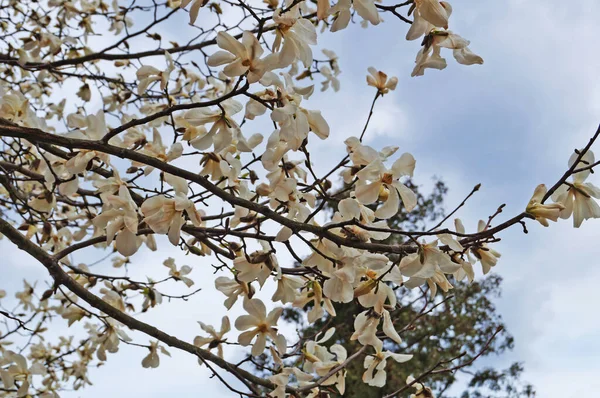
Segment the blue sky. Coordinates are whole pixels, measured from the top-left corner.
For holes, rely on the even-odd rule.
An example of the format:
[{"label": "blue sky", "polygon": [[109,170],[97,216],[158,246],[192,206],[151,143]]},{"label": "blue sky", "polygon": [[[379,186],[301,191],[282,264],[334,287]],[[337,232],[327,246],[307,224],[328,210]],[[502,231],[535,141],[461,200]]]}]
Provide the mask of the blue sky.
[{"label": "blue sky", "polygon": [[[600,55],[595,41],[600,2],[591,0],[568,2],[556,0],[532,0],[478,1],[454,0],[451,24],[454,31],[471,40],[471,49],[486,59],[483,66],[466,67],[456,64],[448,53],[448,68],[442,72],[428,70],[423,78],[409,77],[419,42],[405,42],[406,25],[387,14],[385,23],[365,30],[356,25],[341,33],[321,35],[318,48],[334,49],[340,57],[342,90],[338,93],[314,94],[306,108],[321,109],[332,129],[330,140],[314,145],[314,159],[321,159],[320,170],[326,170],[344,154],[343,138],[359,134],[374,94],[365,84],[366,67],[373,66],[399,78],[398,89],[379,100],[366,142],[375,147],[398,145],[401,152],[411,152],[417,160],[415,180],[427,187],[433,175],[441,176],[450,188],[447,206],[459,203],[475,184],[482,183],[482,189],[459,215],[471,231],[479,218],[487,218],[501,203],[506,203],[505,218],[522,211],[538,183],[553,184],[566,168],[567,160],[574,148],[583,146],[600,121]],[[600,322],[593,296],[600,273],[598,236],[600,221],[587,221],[576,231],[568,220],[546,229],[530,222],[527,236],[518,227],[504,233],[497,248],[503,255],[495,271],[504,277],[504,295],[497,305],[517,343],[514,352],[494,361],[501,366],[517,360],[526,362],[525,379],[535,385],[540,397],[557,398],[591,396],[600,390]],[[164,358],[159,370],[144,370],[139,364],[145,353],[124,346],[105,366],[90,373],[95,386],[81,393],[66,393],[64,397],[99,397],[111,394],[151,397],[178,396],[228,396],[205,369],[199,369],[194,358],[171,350],[173,359]],[[222,315],[213,310],[224,298],[213,290],[210,267],[195,263],[194,277],[205,290],[187,303],[167,306],[141,318],[166,327],[166,331],[190,341],[199,331],[196,319],[216,324]],[[9,270],[7,279],[18,289],[22,278],[36,279],[43,269],[3,240],[0,249],[11,254],[2,267]],[[140,264],[178,255],[167,245],[161,253],[135,255]],[[145,275],[142,269],[132,269],[132,274]],[[593,174],[589,181],[600,184]]]}]

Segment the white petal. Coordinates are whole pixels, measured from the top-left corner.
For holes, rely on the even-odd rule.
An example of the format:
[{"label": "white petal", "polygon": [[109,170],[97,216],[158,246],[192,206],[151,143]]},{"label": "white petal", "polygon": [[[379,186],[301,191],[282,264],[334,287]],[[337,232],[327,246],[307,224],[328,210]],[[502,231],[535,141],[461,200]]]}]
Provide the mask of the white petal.
[{"label": "white petal", "polygon": [[393,186],[388,186],[389,191],[389,195],[384,205],[377,209],[375,213],[375,217],[382,219],[388,219],[392,217],[398,213],[400,203],[400,199],[395,187]]},{"label": "white petal", "polygon": [[207,65],[212,66],[218,66],[231,63],[232,62],[236,59],[236,56],[226,51],[217,51],[217,52],[211,55],[207,60]]},{"label": "white petal", "polygon": [[384,318],[383,326],[383,330],[385,334],[395,342],[401,345],[402,341],[402,340],[395,329],[390,316],[389,311],[385,310],[383,314],[383,320]]},{"label": "white petal", "polygon": [[402,199],[405,209],[410,212],[416,207],[417,203],[417,197],[415,193],[403,184],[399,182],[395,182],[393,185],[398,191]]},{"label": "white petal", "polygon": [[136,253],[139,247],[138,240],[137,236],[133,233],[126,229],[118,234],[116,238],[116,247],[118,252],[122,255],[127,257],[132,255]]}]

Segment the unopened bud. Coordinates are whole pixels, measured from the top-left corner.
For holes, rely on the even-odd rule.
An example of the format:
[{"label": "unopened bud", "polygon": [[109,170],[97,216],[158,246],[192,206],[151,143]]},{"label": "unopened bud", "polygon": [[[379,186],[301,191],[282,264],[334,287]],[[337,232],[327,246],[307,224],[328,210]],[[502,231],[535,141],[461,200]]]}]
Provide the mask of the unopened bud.
[{"label": "unopened bud", "polygon": [[48,299],[54,294],[54,290],[53,289],[49,289],[45,291],[41,297],[40,301],[44,301]]}]

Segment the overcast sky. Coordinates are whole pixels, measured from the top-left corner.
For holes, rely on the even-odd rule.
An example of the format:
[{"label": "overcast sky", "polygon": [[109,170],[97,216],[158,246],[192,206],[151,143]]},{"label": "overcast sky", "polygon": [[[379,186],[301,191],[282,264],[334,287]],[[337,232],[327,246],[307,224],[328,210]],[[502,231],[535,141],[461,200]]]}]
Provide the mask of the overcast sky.
[{"label": "overcast sky", "polygon": [[[449,185],[448,208],[459,203],[475,184],[482,183],[482,188],[460,215],[468,229],[474,230],[478,219],[488,217],[501,203],[506,203],[505,218],[523,211],[537,183],[553,184],[567,167],[567,160],[575,147],[583,147],[600,122],[600,55],[596,41],[600,2],[593,0],[570,2],[557,0],[453,1],[452,29],[472,41],[470,48],[485,59],[485,65],[468,67],[458,65],[448,53],[448,68],[442,72],[427,70],[424,77],[410,78],[418,43],[403,40],[407,26],[385,14],[386,23],[366,30],[354,25],[342,33],[321,35],[319,47],[335,50],[340,57],[342,90],[338,93],[315,94],[306,108],[321,109],[333,130],[328,142],[314,149],[322,171],[344,156],[344,137],[360,134],[374,92],[364,82],[367,67],[373,66],[399,78],[398,89],[379,101],[366,141],[374,147],[397,145],[400,152],[411,152],[418,161],[414,181],[427,187],[435,174]],[[541,398],[565,398],[597,395],[600,390],[600,317],[592,295],[600,278],[598,233],[600,221],[588,221],[575,231],[569,219],[546,229],[530,222],[527,236],[518,227],[500,235],[504,239],[496,247],[503,255],[495,271],[504,277],[504,295],[497,305],[517,343],[514,352],[495,360],[500,367],[516,360],[526,362],[524,379],[534,384]],[[123,346],[118,354],[110,356],[107,365],[90,373],[94,386],[82,392],[63,394],[67,397],[143,396],[149,398],[171,396],[217,396],[225,391],[191,356],[171,350],[172,359],[163,358],[159,370],[143,370],[139,364],[145,353]],[[210,268],[199,260],[192,275],[205,290],[187,302],[167,305],[142,318],[190,342],[199,332],[197,319],[219,326],[223,296],[214,291]],[[2,279],[14,283],[13,289],[19,288],[22,278],[34,279],[44,274],[43,268],[3,240],[0,244],[4,257]],[[177,255],[179,265],[191,262],[166,245],[157,254],[140,253],[135,256],[137,266]],[[131,267],[131,275],[143,277],[144,269]],[[589,181],[600,184],[593,174]]]}]

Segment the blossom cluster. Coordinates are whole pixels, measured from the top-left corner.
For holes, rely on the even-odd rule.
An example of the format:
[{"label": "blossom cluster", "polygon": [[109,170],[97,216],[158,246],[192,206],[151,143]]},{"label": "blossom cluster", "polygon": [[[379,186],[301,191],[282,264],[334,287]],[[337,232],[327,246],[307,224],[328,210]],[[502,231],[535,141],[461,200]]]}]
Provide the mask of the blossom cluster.
[{"label": "blossom cluster", "polygon": [[[468,231],[458,217],[449,228],[450,216],[425,232],[394,227],[393,219],[420,207],[418,195],[411,189],[417,161],[408,148],[368,146],[370,114],[364,126],[345,135],[345,155],[331,171],[325,173],[310,151],[334,135],[325,115],[310,103],[318,78],[322,91],[340,91],[340,59],[333,50],[324,49],[315,57],[319,34],[344,31],[356,13],[365,27],[381,24],[385,13],[405,7],[412,23],[405,36],[410,41],[423,38],[412,76],[422,76],[427,68],[444,69],[447,65],[441,49],[451,49],[458,64],[482,64],[484,60],[469,49],[470,42],[449,29],[452,6],[445,1],[421,0],[390,6],[371,0],[301,1],[265,0],[264,5],[186,0],[136,7],[91,0],[51,0],[52,13],[31,19],[32,30],[0,25],[23,43],[0,60],[0,135],[2,139],[0,166],[1,234],[46,266],[52,279],[40,297],[37,285],[27,283],[14,297],[16,311],[1,311],[31,338],[22,349],[15,349],[0,335],[0,397],[57,397],[66,387],[78,389],[91,384],[88,370],[108,360],[124,343],[145,348],[140,365],[157,369],[168,345],[197,356],[199,363],[214,372],[211,363],[233,374],[250,388],[249,395],[324,397],[332,391],[346,392],[347,364],[359,357],[365,369],[361,379],[369,386],[385,388],[388,362],[400,363],[410,374],[414,348],[395,352],[389,345],[404,347],[398,317],[398,294],[428,293],[434,303],[439,292],[448,292],[456,281],[474,281],[477,268],[485,275],[499,262],[500,253],[493,248],[502,230],[530,219],[549,227],[549,221],[572,217],[575,228],[589,218],[600,218],[600,189],[586,181],[596,164],[590,145],[571,155],[566,176],[549,189],[541,183],[522,213],[495,226],[495,214]],[[187,300],[201,290],[173,295],[170,289],[196,286],[193,271],[211,264],[215,277],[200,288],[214,288],[225,297],[221,323],[217,328],[199,320],[201,333],[189,344],[133,317],[173,300]],[[330,327],[309,338],[286,335],[281,317],[286,307],[299,309],[308,324],[336,315],[336,308],[352,303],[358,306],[350,342],[339,341],[336,329]],[[184,10],[195,35],[188,44],[174,43],[169,47],[153,27]],[[399,79],[370,66],[365,82],[375,104],[394,95]],[[263,378],[227,361],[228,351],[241,346],[270,363]],[[172,256],[160,259],[159,275],[138,280],[125,272],[136,266],[150,266],[158,256],[177,248],[188,255],[186,266]],[[83,338],[63,337],[56,343],[44,341],[45,323],[62,319]],[[99,18],[106,18],[109,35],[115,35],[115,44],[98,50],[92,45]],[[107,252],[113,265],[108,273],[97,272],[103,256],[89,260],[83,249]],[[154,21],[139,32],[132,30],[135,12],[154,14]],[[411,376],[406,383],[416,389],[414,397],[433,396],[425,381]],[[157,50],[137,51],[132,44],[140,35],[160,46]],[[244,15],[236,26],[222,21],[227,8],[236,8]],[[152,337],[148,345],[135,343],[127,328]],[[43,319],[35,329],[21,319],[21,311]],[[75,78],[77,83],[72,96],[60,94],[60,87]],[[361,346],[354,354],[346,349],[351,341]],[[15,15],[24,6],[11,0]],[[7,293],[0,289],[0,300],[7,300]]]}]

